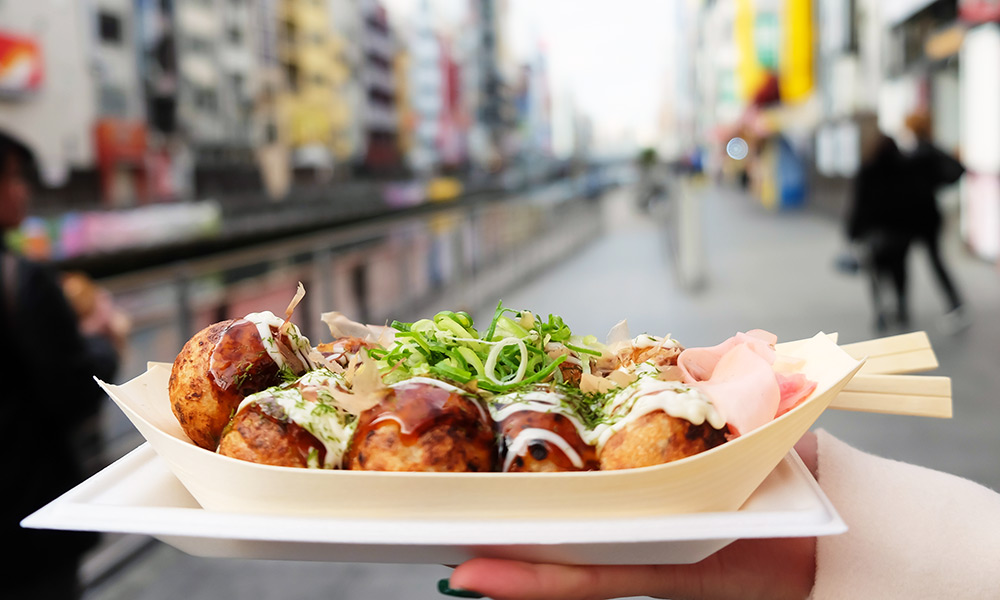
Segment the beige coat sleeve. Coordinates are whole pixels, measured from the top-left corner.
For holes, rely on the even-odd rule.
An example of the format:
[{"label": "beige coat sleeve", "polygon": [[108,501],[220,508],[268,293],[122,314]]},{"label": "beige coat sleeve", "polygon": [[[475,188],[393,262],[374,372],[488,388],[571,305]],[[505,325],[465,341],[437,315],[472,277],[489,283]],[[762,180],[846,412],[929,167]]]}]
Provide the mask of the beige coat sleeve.
[{"label": "beige coat sleeve", "polygon": [[956,476],[867,454],[848,445],[822,430],[818,433],[818,481],[849,528],[845,534],[820,537],[818,541],[816,582],[811,598],[821,600],[864,598],[893,599],[1000,599],[1000,494],[976,483]]}]

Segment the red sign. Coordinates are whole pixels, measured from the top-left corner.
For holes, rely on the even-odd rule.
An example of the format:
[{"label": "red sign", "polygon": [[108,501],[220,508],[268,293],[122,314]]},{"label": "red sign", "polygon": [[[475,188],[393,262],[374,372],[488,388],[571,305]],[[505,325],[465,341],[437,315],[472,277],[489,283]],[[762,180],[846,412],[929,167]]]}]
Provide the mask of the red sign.
[{"label": "red sign", "polygon": [[959,13],[959,18],[964,21],[974,23],[980,23],[996,21],[1000,21],[1000,0],[960,0],[958,9]]},{"label": "red sign", "polygon": [[95,139],[98,162],[104,165],[121,162],[140,163],[144,160],[147,147],[147,134],[145,124],[139,121],[106,118],[98,120],[95,125]]},{"label": "red sign", "polygon": [[19,98],[40,90],[44,79],[44,70],[41,50],[36,41],[30,38],[4,32],[0,32],[0,96]]}]

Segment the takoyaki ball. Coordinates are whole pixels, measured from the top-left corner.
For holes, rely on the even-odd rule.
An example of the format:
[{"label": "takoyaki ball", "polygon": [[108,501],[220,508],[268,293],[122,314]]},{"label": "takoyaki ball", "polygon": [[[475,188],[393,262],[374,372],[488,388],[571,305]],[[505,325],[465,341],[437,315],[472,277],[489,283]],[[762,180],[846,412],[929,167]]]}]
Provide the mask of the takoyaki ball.
[{"label": "takoyaki ball", "polygon": [[594,447],[583,441],[573,420],[563,414],[533,410],[520,410],[510,414],[499,423],[501,470],[505,472],[559,472],[597,470],[600,466]]},{"label": "takoyaki ball", "polygon": [[446,384],[440,384],[431,379],[413,378],[395,385],[379,404],[361,413],[351,445],[344,459],[345,469],[380,471],[487,472],[493,470],[496,452],[492,421],[478,399]]},{"label": "takoyaki ball", "polygon": [[602,470],[626,469],[664,464],[703,452],[726,442],[725,429],[715,429],[707,421],[698,426],[685,419],[671,416],[663,411],[653,411],[633,420],[609,438],[601,450],[599,458]]},{"label": "takoyaki ball", "polygon": [[325,462],[325,447],[314,435],[296,423],[286,419],[269,415],[262,405],[253,404],[240,411],[234,418],[223,434],[218,450],[219,454],[255,463],[279,466],[307,468],[311,466],[317,467]]},{"label": "takoyaki ball", "polygon": [[319,368],[311,371],[295,381],[251,395],[243,401],[235,416],[223,434],[218,451],[223,455],[258,463],[282,466],[337,469],[342,467],[342,458],[354,432],[357,417],[343,405],[351,394],[344,385],[343,377],[327,369]]},{"label": "takoyaki ball", "polygon": [[172,409],[182,428],[195,444],[215,451],[223,431],[243,399],[249,395],[281,383],[283,376],[300,375],[310,368],[308,340],[302,337],[292,324],[279,334],[282,321],[270,313],[255,313],[242,319],[227,320],[208,326],[196,334],[185,344],[173,363],[168,389]]}]

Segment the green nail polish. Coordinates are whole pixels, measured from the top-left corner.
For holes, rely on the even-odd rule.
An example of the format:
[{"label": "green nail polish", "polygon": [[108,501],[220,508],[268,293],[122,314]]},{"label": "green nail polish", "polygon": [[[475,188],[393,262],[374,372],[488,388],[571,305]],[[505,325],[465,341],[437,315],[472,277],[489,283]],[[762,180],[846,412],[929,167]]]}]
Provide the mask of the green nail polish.
[{"label": "green nail polish", "polygon": [[441,594],[463,598],[484,598],[484,596],[476,592],[450,588],[450,581],[447,579],[441,579],[438,583],[438,590]]}]

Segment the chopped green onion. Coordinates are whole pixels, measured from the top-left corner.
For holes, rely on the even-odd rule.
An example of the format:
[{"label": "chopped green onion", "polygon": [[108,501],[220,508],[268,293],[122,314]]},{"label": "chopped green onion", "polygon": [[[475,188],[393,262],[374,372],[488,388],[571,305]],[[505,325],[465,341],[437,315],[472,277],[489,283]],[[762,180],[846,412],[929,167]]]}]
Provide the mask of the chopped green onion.
[{"label": "chopped green onion", "polygon": [[564,346],[574,351],[579,353],[584,354],[595,356],[602,356],[602,352],[598,350],[583,347],[574,345],[568,343],[564,343]]},{"label": "chopped green onion", "polygon": [[442,375],[448,378],[453,379],[462,383],[466,383],[471,380],[473,374],[468,371],[448,364],[446,360],[431,366],[430,371],[434,373]]},{"label": "chopped green onion", "polygon": [[485,369],[482,360],[479,355],[469,348],[461,345],[458,349],[459,354],[463,357],[468,365],[473,367],[474,370],[480,375],[485,375]]},{"label": "chopped green onion", "polygon": [[600,356],[601,351],[590,347],[585,337],[583,345],[570,345],[568,339],[578,340],[560,316],[550,315],[544,320],[529,311],[520,311],[505,307],[499,301],[486,333],[480,336],[468,312],[441,310],[431,318],[420,319],[410,323],[393,321],[391,326],[397,331],[394,345],[390,348],[369,350],[369,354],[379,365],[380,372],[389,380],[396,381],[419,375],[430,374],[464,384],[475,383],[480,389],[493,392],[507,391],[549,378],[567,356],[549,357],[545,347],[550,341],[560,343],[580,354]]},{"label": "chopped green onion", "polygon": [[401,332],[396,336],[415,341],[426,357],[427,356],[431,356],[432,351],[426,340],[417,332],[412,331],[408,332]]}]

